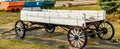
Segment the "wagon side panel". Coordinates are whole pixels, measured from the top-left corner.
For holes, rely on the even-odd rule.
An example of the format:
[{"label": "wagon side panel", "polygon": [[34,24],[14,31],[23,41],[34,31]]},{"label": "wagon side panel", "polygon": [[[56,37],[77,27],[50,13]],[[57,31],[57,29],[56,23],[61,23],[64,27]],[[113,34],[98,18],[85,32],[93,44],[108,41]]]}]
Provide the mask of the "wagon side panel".
[{"label": "wagon side panel", "polygon": [[49,12],[39,12],[35,11],[37,12],[32,12],[29,14],[28,21],[38,22],[43,23],[49,23],[50,21],[49,20],[49,16],[46,14]]},{"label": "wagon side panel", "polygon": [[28,21],[28,15],[29,15],[28,11],[21,10],[20,15],[20,19],[24,21]]},{"label": "wagon side panel", "polygon": [[[76,26],[83,26],[81,25],[86,23],[85,22],[82,18],[83,18],[81,15],[81,14],[74,12],[70,11],[72,12],[68,11],[70,12],[66,11],[68,12],[61,12],[63,11],[59,12],[57,11],[55,12],[49,13],[50,19],[50,23],[57,24],[67,25]],[[79,18],[79,16],[80,16],[80,17]]]}]

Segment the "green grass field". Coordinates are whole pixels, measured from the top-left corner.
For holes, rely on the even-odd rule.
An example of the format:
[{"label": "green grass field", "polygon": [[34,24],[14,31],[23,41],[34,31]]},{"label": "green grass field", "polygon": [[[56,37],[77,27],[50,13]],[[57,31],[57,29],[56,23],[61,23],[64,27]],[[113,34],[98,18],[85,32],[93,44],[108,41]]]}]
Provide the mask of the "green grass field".
[{"label": "green grass field", "polygon": [[26,42],[21,40],[13,39],[0,39],[0,49],[57,49],[57,48],[49,46],[45,44],[37,44]]},{"label": "green grass field", "polygon": [[101,10],[100,6],[98,5],[93,5],[95,4],[91,5],[84,5],[78,6],[66,7],[61,7],[63,6],[57,7],[52,8],[54,9],[58,9],[71,10]]},{"label": "green grass field", "polygon": [[4,24],[15,23],[18,19],[19,21],[20,13],[18,12],[10,12],[0,11],[0,27],[4,27],[6,25]]}]

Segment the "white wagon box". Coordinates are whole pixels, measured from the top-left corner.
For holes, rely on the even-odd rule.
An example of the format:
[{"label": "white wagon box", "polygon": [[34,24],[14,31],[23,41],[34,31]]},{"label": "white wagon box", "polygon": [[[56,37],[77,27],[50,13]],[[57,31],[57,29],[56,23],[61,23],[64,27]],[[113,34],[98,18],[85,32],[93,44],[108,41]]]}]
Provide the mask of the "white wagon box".
[{"label": "white wagon box", "polygon": [[106,14],[105,16],[106,12],[102,10],[101,11],[87,10],[49,10],[35,11],[22,10],[21,13],[21,20],[28,21],[38,22],[45,23],[59,24],[64,25],[80,26],[81,26],[87,22],[92,22],[96,21],[105,20]]}]

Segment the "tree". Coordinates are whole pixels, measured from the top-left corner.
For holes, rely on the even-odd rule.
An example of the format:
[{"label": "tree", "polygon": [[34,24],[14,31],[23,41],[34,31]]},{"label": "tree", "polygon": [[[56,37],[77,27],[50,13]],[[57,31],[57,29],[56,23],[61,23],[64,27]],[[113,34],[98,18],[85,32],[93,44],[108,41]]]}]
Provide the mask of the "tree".
[{"label": "tree", "polygon": [[99,4],[102,9],[106,10],[107,13],[112,13],[118,11],[118,9],[120,6],[120,0],[99,0]]}]

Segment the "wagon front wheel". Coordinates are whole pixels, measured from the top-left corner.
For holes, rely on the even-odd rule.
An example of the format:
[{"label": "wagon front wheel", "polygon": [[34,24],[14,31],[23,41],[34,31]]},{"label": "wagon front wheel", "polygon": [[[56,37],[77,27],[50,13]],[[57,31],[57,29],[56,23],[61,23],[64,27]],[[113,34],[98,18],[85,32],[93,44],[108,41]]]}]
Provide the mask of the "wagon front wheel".
[{"label": "wagon front wheel", "polygon": [[74,47],[82,49],[83,48],[84,48],[87,42],[87,35],[84,30],[80,27],[81,28],[74,28],[70,29],[67,35],[68,40],[70,45]]},{"label": "wagon front wheel", "polygon": [[45,30],[47,33],[53,33],[55,29],[55,26],[54,25],[46,24],[45,26],[44,24]]},{"label": "wagon front wheel", "polygon": [[109,40],[111,40],[113,38],[114,34],[115,31],[113,26],[110,22],[106,21],[104,22],[99,25],[99,29],[101,32],[97,34],[100,39]]},{"label": "wagon front wheel", "polygon": [[15,25],[15,30],[16,34],[19,39],[23,39],[25,37],[26,31],[25,24],[22,22],[24,21],[18,20]]}]

